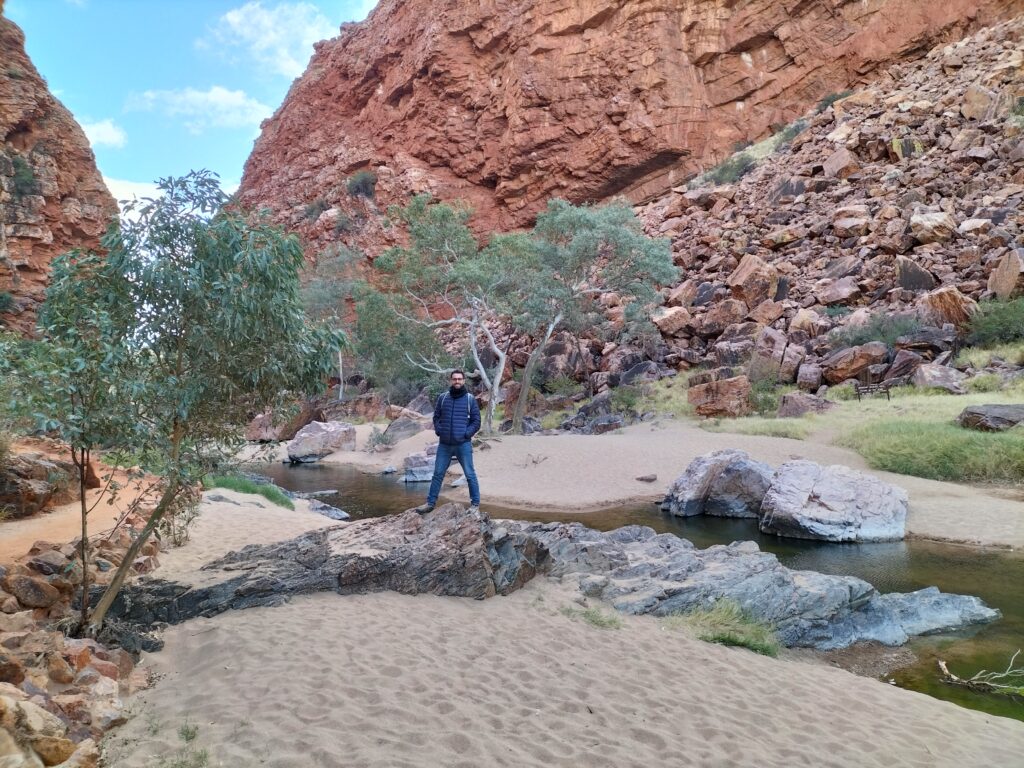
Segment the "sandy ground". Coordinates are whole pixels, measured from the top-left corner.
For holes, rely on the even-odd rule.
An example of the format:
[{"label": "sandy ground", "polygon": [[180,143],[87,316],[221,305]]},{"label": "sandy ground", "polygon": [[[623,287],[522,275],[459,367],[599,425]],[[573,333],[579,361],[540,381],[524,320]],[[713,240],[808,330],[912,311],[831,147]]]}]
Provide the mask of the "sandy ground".
[{"label": "sandy ground", "polygon": [[[992,546],[1024,547],[1024,499],[1009,497],[994,490],[869,470],[862,457],[848,449],[801,440],[709,432],[684,422],[666,420],[633,426],[608,435],[504,436],[490,442],[491,449],[475,451],[475,462],[484,501],[511,507],[586,511],[636,501],[662,499],[669,485],[695,457],[714,450],[737,448],[775,466],[795,458],[806,458],[825,464],[839,464],[867,471],[907,490],[911,500],[906,529],[914,536]],[[323,461],[349,464],[371,471],[379,471],[389,464],[401,470],[403,457],[436,440],[429,430],[402,441],[389,452],[373,454],[362,451],[373,425],[357,426],[357,450],[334,453]],[[467,489],[444,489],[443,496],[452,500],[467,501]],[[269,452],[268,457],[284,459],[283,445]],[[638,482],[637,477],[656,473],[657,482]]]},{"label": "sandy ground", "polygon": [[[180,763],[206,749],[210,766],[268,765],[277,768],[526,767],[779,766],[918,766],[932,768],[1016,764],[1024,748],[1024,723],[978,713],[836,669],[701,643],[648,617],[625,617],[621,630],[602,630],[559,612],[576,594],[549,579],[538,579],[513,596],[480,601],[430,596],[320,594],[296,599],[284,607],[234,612],[169,628],[164,651],[146,656],[143,663],[157,673],[157,684],[129,702],[135,717],[105,740],[108,764],[126,768]],[[166,554],[160,576],[186,579],[207,558],[245,544],[274,540],[326,522],[304,511],[290,512],[220,490],[226,501],[205,504],[190,545]],[[181,726],[195,726],[194,740],[184,741]]]}]

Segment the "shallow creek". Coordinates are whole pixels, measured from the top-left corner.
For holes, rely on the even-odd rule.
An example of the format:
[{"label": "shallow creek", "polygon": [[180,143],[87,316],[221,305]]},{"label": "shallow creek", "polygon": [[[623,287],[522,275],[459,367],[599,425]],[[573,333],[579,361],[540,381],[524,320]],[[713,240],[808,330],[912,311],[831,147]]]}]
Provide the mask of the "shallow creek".
[{"label": "shallow creek", "polygon": [[[485,503],[482,508],[493,518],[579,523],[604,531],[635,523],[687,538],[700,548],[742,540],[755,540],[762,550],[774,553],[786,567],[862,578],[883,592],[906,592],[934,585],[944,591],[976,595],[1003,612],[1003,618],[993,624],[965,632],[916,638],[909,644],[919,661],[886,677],[899,686],[990,713],[1024,720],[1024,704],[945,685],[939,680],[936,659],[947,660],[952,671],[965,677],[980,669],[1003,669],[1017,648],[1024,649],[1024,554],[985,550],[918,540],[878,544],[835,544],[780,538],[761,534],[753,521],[706,517],[676,518],[662,513],[655,504],[623,506],[586,513],[565,513],[516,510]],[[421,503],[426,494],[426,484],[405,484],[396,476],[367,475],[344,465],[254,465],[253,470],[272,478],[280,487],[299,492],[337,489],[339,493],[321,500],[346,511],[355,519],[391,514]]]}]

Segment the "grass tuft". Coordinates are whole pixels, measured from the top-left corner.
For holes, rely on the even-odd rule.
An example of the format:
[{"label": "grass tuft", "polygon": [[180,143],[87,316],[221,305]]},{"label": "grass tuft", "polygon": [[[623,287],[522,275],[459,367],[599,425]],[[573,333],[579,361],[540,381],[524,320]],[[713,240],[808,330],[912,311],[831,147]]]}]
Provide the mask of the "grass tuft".
[{"label": "grass tuft", "polygon": [[815,428],[815,424],[807,418],[789,418],[783,419],[759,417],[745,417],[734,419],[717,419],[701,421],[697,425],[707,431],[713,432],[786,438],[800,440],[806,439]]},{"label": "grass tuft", "polygon": [[222,488],[241,493],[260,495],[275,504],[290,510],[295,510],[294,502],[276,486],[268,484],[260,484],[246,478],[234,476],[207,476],[203,481],[204,487],[208,489],[215,488]]},{"label": "grass tuft", "polygon": [[660,415],[669,415],[679,419],[693,415],[693,406],[689,403],[687,383],[685,376],[677,376],[663,379],[643,386],[641,390],[642,396],[636,407],[640,413],[652,411]]},{"label": "grass tuft", "polygon": [[584,621],[595,627],[603,629],[620,629],[623,625],[621,618],[617,615],[613,613],[606,613],[597,607],[593,607],[582,609],[566,606],[560,609],[562,614],[571,619]]},{"label": "grass tuft", "polygon": [[1024,366],[1024,340],[1015,342],[1000,343],[984,347],[968,347],[961,350],[957,355],[957,362],[969,365],[973,368],[978,369],[985,368],[997,358],[1012,365]]},{"label": "grass tuft", "polygon": [[971,345],[986,347],[1001,344],[1024,341],[1024,297],[1009,301],[986,301],[979,304],[979,310],[971,319],[968,340]]},{"label": "grass tuft", "polygon": [[690,631],[700,640],[731,646],[746,648],[760,654],[773,657],[777,656],[780,649],[780,644],[774,630],[767,624],[754,618],[734,601],[722,598],[709,608],[694,610],[688,613],[669,616],[663,621],[666,626],[673,629],[684,629]]},{"label": "grass tuft", "polygon": [[1018,429],[1000,433],[988,433],[963,428],[951,423],[912,419],[902,419],[898,421],[873,421],[856,428],[841,437],[839,442],[861,454],[872,468],[931,479],[961,482],[1024,482],[1024,431]]},{"label": "grass tuft", "polygon": [[873,314],[867,322],[859,325],[851,325],[832,331],[831,338],[838,344],[837,348],[855,346],[875,341],[881,341],[892,347],[899,337],[919,331],[923,326],[922,320],[914,316],[905,315]]}]

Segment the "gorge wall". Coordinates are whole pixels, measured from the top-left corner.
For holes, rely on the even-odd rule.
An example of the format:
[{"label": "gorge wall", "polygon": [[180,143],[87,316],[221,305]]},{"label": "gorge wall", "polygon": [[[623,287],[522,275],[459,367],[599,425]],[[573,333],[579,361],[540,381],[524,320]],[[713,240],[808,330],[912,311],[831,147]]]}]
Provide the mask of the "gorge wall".
[{"label": "gorge wall", "polygon": [[32,331],[39,302],[43,300],[51,261],[58,255],[74,248],[95,248],[110,219],[118,213],[116,203],[104,184],[86,136],[69,111],[52,94],[26,54],[24,34],[15,24],[0,16],[0,214],[0,311],[0,324],[23,333]]},{"label": "gorge wall", "polygon": [[624,194],[636,203],[647,200],[720,161],[736,143],[764,136],[793,120],[822,96],[867,82],[893,61],[919,56],[938,43],[957,40],[977,27],[1024,11],[1024,0],[747,0],[520,0],[468,3],[455,0],[383,0],[365,23],[343,25],[337,38],[319,43],[308,67],[264,128],[246,165],[240,192],[243,205],[272,209],[277,219],[317,243],[338,239],[372,249],[392,236],[374,223],[367,201],[346,194],[345,181],[362,168],[377,172],[379,201],[400,203],[408,193],[428,191],[444,199],[462,198],[473,205],[479,230],[523,227],[552,195],[582,203]]}]

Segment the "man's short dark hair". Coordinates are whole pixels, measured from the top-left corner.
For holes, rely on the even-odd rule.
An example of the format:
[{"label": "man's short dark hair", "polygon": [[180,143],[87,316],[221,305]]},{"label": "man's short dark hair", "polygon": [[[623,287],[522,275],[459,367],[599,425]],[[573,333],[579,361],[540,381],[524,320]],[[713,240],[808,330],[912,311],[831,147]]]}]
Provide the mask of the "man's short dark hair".
[{"label": "man's short dark hair", "polygon": [[461,375],[465,380],[465,372],[460,369],[456,369],[451,372],[450,377],[450,378],[455,376],[456,374]]}]

